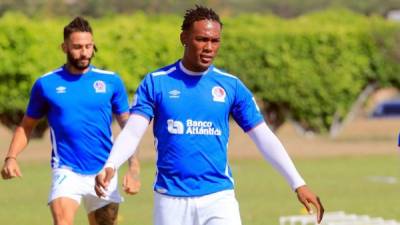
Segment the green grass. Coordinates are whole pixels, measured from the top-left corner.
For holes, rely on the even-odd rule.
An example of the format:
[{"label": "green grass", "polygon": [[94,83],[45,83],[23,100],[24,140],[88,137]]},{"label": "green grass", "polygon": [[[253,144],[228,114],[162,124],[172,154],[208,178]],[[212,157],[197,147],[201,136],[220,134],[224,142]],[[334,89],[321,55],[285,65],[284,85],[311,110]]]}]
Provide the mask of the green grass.
[{"label": "green grass", "polygon": [[[325,158],[321,159],[299,159],[295,160],[297,167],[313,190],[318,193],[327,211],[343,210],[348,213],[365,214],[382,217],[386,219],[393,219],[400,220],[399,208],[400,202],[400,158],[395,156],[364,156],[360,157]],[[289,188],[280,175],[261,159],[257,160],[233,160],[231,164],[236,182],[236,191],[240,206],[242,218],[244,225],[271,225],[278,224],[278,217],[284,215],[300,214],[302,207],[298,202],[295,195]],[[47,196],[50,184],[50,170],[48,163],[21,162],[24,178],[0,182],[0,224],[21,225],[36,225],[51,224],[51,217],[47,204]],[[125,200],[120,209],[120,225],[152,225],[152,207],[153,203],[152,186],[154,173],[153,162],[142,162],[142,192],[135,197],[125,196]],[[75,225],[87,224],[86,216],[82,206],[75,221]],[[398,181],[392,184],[381,182],[377,177],[395,177]]]}]

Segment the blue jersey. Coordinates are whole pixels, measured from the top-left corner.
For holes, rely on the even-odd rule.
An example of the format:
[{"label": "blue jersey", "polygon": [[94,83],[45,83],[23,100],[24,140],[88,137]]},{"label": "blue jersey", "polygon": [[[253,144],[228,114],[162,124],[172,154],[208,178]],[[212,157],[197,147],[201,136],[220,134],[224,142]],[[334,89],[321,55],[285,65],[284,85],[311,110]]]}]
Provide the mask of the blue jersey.
[{"label": "blue jersey", "polygon": [[112,147],[112,134],[111,129],[112,117],[112,113],[119,114],[130,111],[127,96],[122,81],[115,73],[98,69],[91,66],[88,72],[80,75],[74,75],[69,73],[65,67],[56,70],[44,75],[37,80],[33,86],[28,107],[26,112],[27,116],[38,119],[46,115],[50,126],[52,146],[52,157],[51,162],[52,168],[68,168],[77,173],[84,174],[95,174],[102,169]]},{"label": "blue jersey", "polygon": [[154,190],[160,193],[173,196],[200,196],[228,189],[233,189],[233,180],[227,158],[227,147],[229,135],[229,116],[231,115],[244,131],[247,131],[263,121],[263,118],[259,111],[252,95],[239,79],[212,66],[201,75],[189,75],[179,61],[147,75],[138,88],[134,100],[131,113],[143,115],[150,120],[154,119],[153,129],[157,154],[157,172]]}]

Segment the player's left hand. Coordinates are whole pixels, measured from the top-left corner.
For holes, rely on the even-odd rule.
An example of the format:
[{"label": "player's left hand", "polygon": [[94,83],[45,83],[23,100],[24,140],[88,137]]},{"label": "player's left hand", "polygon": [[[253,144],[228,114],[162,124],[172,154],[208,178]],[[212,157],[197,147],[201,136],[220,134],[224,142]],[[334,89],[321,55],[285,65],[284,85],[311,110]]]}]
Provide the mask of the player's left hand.
[{"label": "player's left hand", "polygon": [[106,191],[110,183],[110,181],[113,177],[115,173],[115,169],[110,167],[106,167],[96,176],[95,181],[95,186],[94,188],[96,193],[98,197],[106,197]]},{"label": "player's left hand", "polygon": [[133,195],[137,194],[140,190],[141,186],[141,182],[138,174],[128,170],[123,179],[123,190],[128,194]]},{"label": "player's left hand", "polygon": [[318,196],[317,196],[305,185],[296,189],[297,196],[299,201],[304,205],[310,215],[314,212],[313,211],[310,205],[311,204],[316,208],[317,212],[317,219],[318,225],[322,220],[324,212],[324,208]]}]

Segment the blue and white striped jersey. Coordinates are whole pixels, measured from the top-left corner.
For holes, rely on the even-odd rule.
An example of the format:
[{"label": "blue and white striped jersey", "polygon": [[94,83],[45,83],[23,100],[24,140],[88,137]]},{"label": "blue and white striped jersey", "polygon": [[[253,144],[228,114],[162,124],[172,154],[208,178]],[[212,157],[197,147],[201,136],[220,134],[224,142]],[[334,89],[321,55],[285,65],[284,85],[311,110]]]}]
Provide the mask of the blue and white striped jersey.
[{"label": "blue and white striped jersey", "polygon": [[143,115],[150,120],[154,119],[154,132],[157,154],[157,172],[154,190],[160,193],[173,196],[200,196],[228,189],[233,189],[234,184],[227,158],[227,147],[229,135],[229,116],[231,115],[244,131],[247,131],[263,121],[263,118],[259,111],[251,93],[239,79],[212,66],[201,75],[191,75],[182,65],[180,61],[147,75],[138,87],[130,113]]},{"label": "blue and white striped jersey", "polygon": [[37,119],[47,116],[51,131],[52,151],[52,155],[51,162],[52,168],[68,168],[77,173],[84,174],[95,174],[102,169],[112,147],[112,134],[111,129],[112,117],[112,113],[119,114],[129,111],[129,104],[124,86],[118,75],[113,72],[101,70],[91,66],[88,72],[80,75],[76,75],[70,74],[66,68],[62,67],[40,77],[33,86],[26,114],[28,116]]}]

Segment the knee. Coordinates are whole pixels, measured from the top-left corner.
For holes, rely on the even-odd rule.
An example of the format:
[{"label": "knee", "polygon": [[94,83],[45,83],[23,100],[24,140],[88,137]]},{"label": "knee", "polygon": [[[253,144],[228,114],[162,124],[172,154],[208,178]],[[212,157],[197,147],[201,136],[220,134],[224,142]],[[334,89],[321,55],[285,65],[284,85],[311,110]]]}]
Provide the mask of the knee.
[{"label": "knee", "polygon": [[73,217],[67,215],[61,212],[54,212],[54,211],[52,212],[53,220],[54,225],[73,225]]}]

